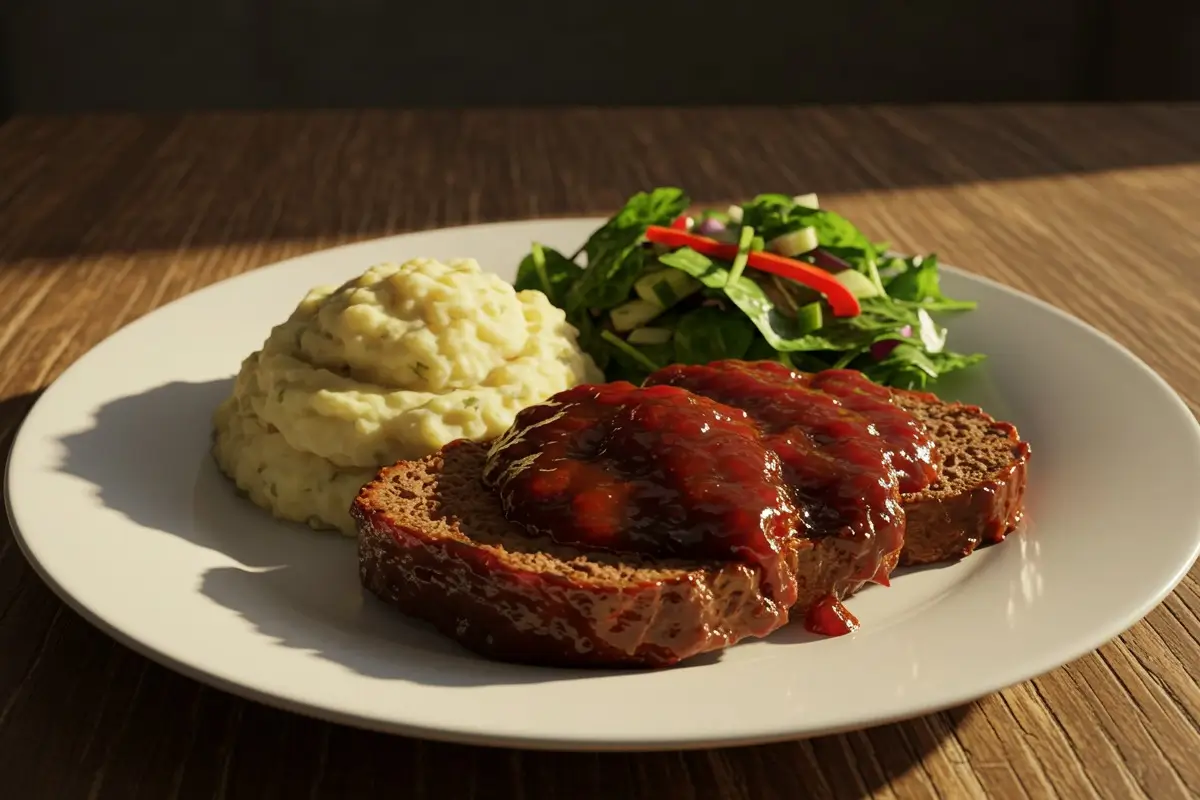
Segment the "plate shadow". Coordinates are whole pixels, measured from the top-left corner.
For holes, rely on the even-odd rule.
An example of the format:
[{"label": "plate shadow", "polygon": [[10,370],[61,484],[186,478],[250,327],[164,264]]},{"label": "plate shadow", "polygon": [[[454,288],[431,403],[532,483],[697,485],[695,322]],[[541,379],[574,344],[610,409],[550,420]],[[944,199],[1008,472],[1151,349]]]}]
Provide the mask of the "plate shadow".
[{"label": "plate shadow", "polygon": [[[583,680],[631,672],[606,670],[563,670],[505,665],[479,658],[422,624],[397,615],[362,590],[357,581],[354,543],[341,537],[280,523],[239,497],[208,454],[210,414],[230,389],[231,380],[197,383],[175,382],[117,400],[100,409],[90,429],[63,437],[62,471],[89,482],[104,505],[143,527],[225,555],[232,563],[207,569],[197,589],[209,600],[242,616],[265,635],[290,648],[310,651],[355,673],[383,680],[397,680],[437,687],[466,687],[488,685],[532,685],[563,680]],[[871,728],[866,734],[881,764],[878,773],[865,776],[866,792],[906,772],[961,722],[965,709],[956,716],[934,715],[936,725],[918,721]],[[667,762],[710,758],[704,752],[690,753],[626,754],[530,753],[531,765],[565,761],[594,769],[616,767],[633,758]],[[350,737],[395,754],[396,742],[412,741],[299,718],[298,726],[316,736]],[[801,747],[831,764],[832,774],[840,776],[851,739],[840,735],[812,739]],[[504,750],[438,743],[420,745],[471,759],[488,759]],[[755,748],[762,758],[794,766],[796,744],[782,743]],[[684,669],[716,663],[721,655],[710,653],[677,668]],[[835,796],[856,797],[863,787],[836,785]],[[812,771],[803,781],[828,781],[827,774]],[[269,708],[266,714],[286,714]],[[563,789],[573,781],[564,777]]]},{"label": "plate shadow", "polygon": [[353,539],[279,521],[241,497],[214,464],[209,451],[212,412],[231,389],[232,379],[199,383],[175,382],[114,401],[98,410],[92,428],[64,437],[61,471],[88,481],[102,503],[140,526],[225,555],[235,563],[207,568],[197,589],[206,598],[241,615],[263,634],[288,647],[313,652],[360,675],[444,686],[519,684],[590,678],[629,671],[515,667],[476,656],[422,622],[403,617],[365,591],[358,582],[356,549]]}]

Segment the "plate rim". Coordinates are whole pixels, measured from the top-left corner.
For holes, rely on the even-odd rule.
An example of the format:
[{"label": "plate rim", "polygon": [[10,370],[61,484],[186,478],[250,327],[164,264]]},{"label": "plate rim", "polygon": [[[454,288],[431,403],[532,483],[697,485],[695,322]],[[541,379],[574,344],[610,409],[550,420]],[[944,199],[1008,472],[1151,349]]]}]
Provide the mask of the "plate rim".
[{"label": "plate rim", "polygon": [[[1189,560],[1180,563],[1169,581],[1158,588],[1142,604],[1086,638],[1087,643],[1062,651],[1072,653],[1066,659],[1060,654],[1012,671],[1017,678],[1004,683],[986,682],[943,698],[936,703],[920,702],[907,704],[916,709],[876,715],[857,715],[856,721],[840,725],[804,729],[802,724],[760,728],[762,733],[723,738],[698,734],[683,738],[639,740],[626,737],[598,738],[585,735],[548,739],[534,735],[491,734],[456,723],[440,727],[399,722],[392,718],[341,711],[331,705],[298,699],[285,692],[239,682],[173,657],[129,633],[78,600],[35,559],[15,516],[12,500],[14,484],[12,464],[28,431],[27,422],[48,394],[103,345],[116,338],[129,335],[151,318],[168,315],[174,306],[246,277],[267,271],[282,271],[292,264],[315,256],[329,257],[351,248],[424,234],[447,232],[485,233],[489,229],[569,223],[599,223],[602,216],[562,216],[447,226],[375,237],[302,253],[224,278],[166,303],[119,327],[83,353],[43,389],[16,430],[7,452],[4,487],[5,511],[19,549],[37,576],[70,608],[109,637],[154,662],[197,681],[242,698],[301,715],[368,730],[464,744],[557,751],[640,751],[689,750],[752,745],[816,737],[867,728],[943,711],[1020,684],[1079,659],[1127,632],[1158,606],[1177,588],[1200,557],[1200,535],[1193,538]],[[1071,325],[1081,328],[1136,365],[1191,422],[1192,439],[1200,447],[1200,422],[1173,386],[1127,347],[1103,331],[1040,298],[965,269],[943,264],[943,268],[969,281],[982,283],[1023,303],[1029,303]]]}]

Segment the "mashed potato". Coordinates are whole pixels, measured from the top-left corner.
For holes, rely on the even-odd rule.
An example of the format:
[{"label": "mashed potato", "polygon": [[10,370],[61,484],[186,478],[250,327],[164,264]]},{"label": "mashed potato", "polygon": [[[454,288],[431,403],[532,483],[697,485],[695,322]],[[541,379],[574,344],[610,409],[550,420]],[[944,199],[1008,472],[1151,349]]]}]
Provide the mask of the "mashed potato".
[{"label": "mashed potato", "polygon": [[603,380],[592,360],[577,347],[575,330],[541,292],[517,292],[499,277],[483,272],[474,260],[439,261],[418,258],[401,265],[379,264],[343,286],[312,289],[287,321],[274,328],[261,350],[244,360],[231,396],[215,412],[214,454],[221,469],[255,502],[281,518],[354,534],[348,509],[358,490],[384,464],[423,457],[456,438],[487,439],[505,432],[519,410],[573,385]]}]

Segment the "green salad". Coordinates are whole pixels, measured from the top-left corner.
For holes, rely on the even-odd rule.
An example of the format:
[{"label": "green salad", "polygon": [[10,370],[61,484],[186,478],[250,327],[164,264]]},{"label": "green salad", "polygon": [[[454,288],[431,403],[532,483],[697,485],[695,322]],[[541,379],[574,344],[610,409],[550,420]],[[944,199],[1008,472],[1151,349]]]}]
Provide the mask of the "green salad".
[{"label": "green salad", "polygon": [[932,315],[973,309],[974,303],[951,299],[941,293],[936,255],[904,257],[888,254],[886,245],[872,242],[844,217],[819,207],[815,195],[764,194],[724,211],[705,211],[689,217],[690,198],[679,188],[663,187],[635,195],[571,256],[536,243],[519,265],[515,288],[542,290],[580,331],[580,343],[611,380],[641,381],[650,373],[671,363],[702,364],[721,359],[776,360],[805,372],[842,367],[861,371],[877,383],[904,388],[924,388],[941,376],[982,361],[982,354],[960,354],[946,349],[947,330]]}]

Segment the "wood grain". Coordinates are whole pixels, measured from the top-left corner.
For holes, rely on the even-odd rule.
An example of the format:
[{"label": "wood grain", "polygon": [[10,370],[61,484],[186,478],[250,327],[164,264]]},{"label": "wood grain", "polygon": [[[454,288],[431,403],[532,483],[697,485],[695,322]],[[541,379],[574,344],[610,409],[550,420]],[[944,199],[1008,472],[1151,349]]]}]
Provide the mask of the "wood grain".
[{"label": "wood grain", "polygon": [[[876,236],[902,249],[935,250],[944,258],[1048,300],[1110,333],[1166,377],[1196,412],[1200,407],[1200,107],[1041,107],[903,109],[519,111],[19,118],[0,127],[0,433],[6,443],[42,387],[102,338],[161,304],[207,284],[278,259],[352,240],[438,225],[608,210],[633,191],[657,183],[685,183],[702,202],[720,202],[769,187],[814,189]],[[1200,797],[1200,571],[1194,570],[1167,601],[1120,639],[1053,673],[950,712],[846,735],[754,748],[646,755],[546,754],[445,745],[361,732],[246,703],[158,667],[113,642],[66,609],[31,572],[5,524],[0,529],[0,789],[14,798],[322,798],[387,793],[410,798],[565,797],[729,798]]]}]

